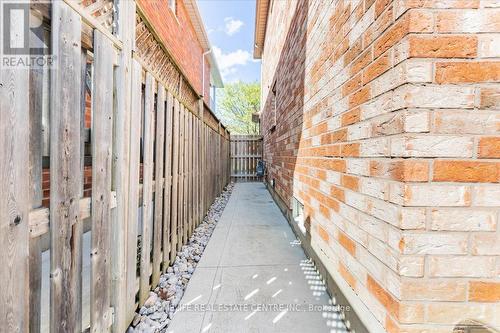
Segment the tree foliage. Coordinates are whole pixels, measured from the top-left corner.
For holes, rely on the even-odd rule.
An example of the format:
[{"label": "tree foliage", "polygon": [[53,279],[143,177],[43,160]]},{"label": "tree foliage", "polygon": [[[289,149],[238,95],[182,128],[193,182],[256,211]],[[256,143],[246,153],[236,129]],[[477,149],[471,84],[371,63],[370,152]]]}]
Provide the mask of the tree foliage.
[{"label": "tree foliage", "polygon": [[219,89],[217,95],[217,112],[225,126],[229,129],[232,134],[259,134],[259,128],[258,124],[252,121],[252,114],[258,112],[260,108],[260,84],[256,82],[252,83],[236,82],[237,83],[226,84],[224,89]]}]

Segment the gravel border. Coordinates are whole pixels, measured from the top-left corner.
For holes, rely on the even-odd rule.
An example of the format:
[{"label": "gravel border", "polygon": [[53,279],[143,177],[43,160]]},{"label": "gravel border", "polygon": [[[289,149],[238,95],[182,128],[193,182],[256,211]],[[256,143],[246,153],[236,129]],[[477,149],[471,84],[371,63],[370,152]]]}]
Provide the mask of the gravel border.
[{"label": "gravel border", "polygon": [[127,333],[161,333],[165,332],[182,298],[187,285],[216,226],[225,208],[235,184],[231,182],[215,200],[202,222],[194,231],[187,245],[182,246],[181,251],[177,253],[173,266],[168,267],[167,273],[162,275],[158,286],[151,292],[149,297],[136,315],[130,327],[128,328]]}]

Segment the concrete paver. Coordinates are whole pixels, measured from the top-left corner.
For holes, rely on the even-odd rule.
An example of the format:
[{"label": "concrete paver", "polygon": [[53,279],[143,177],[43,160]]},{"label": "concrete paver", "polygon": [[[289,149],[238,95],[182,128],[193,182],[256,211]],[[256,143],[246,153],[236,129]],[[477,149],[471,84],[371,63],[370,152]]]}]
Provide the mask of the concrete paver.
[{"label": "concrete paver", "polygon": [[174,316],[167,332],[326,332],[344,333],[346,329],[338,312],[334,311],[322,280],[304,253],[287,222],[262,183],[237,183],[221,218],[189,283],[178,311]]}]

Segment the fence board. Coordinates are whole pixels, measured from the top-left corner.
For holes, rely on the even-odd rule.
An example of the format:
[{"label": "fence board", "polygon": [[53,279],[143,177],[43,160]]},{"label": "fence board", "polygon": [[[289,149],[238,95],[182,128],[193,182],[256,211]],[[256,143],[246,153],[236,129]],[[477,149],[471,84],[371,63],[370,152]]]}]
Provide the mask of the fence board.
[{"label": "fence board", "polygon": [[133,60],[132,65],[131,80],[132,84],[131,91],[131,98],[130,141],[130,161],[129,184],[129,192],[130,192],[128,209],[127,246],[127,272],[126,280],[127,292],[126,296],[127,312],[127,319],[131,320],[135,311],[136,283],[137,269],[137,240],[138,218],[139,192],[140,166],[140,145],[141,123],[142,95],[142,86],[141,82],[142,72],[142,67],[137,61]]},{"label": "fence board", "polygon": [[163,228],[163,271],[165,272],[169,262],[170,246],[170,237],[171,230],[170,226],[171,218],[171,200],[172,178],[172,135],[173,125],[172,121],[173,111],[173,98],[171,93],[167,92],[166,108],[165,115],[165,144],[164,165],[165,173],[164,199]]},{"label": "fence board", "polygon": [[160,265],[162,261],[161,251],[163,211],[163,187],[164,179],[163,174],[165,139],[164,133],[165,127],[165,88],[160,84],[158,84],[157,95],[156,129],[155,152],[156,152],[155,175],[154,223],[153,226],[153,248],[152,285],[155,286],[158,284],[160,276]]},{"label": "fence board", "polygon": [[183,239],[184,213],[184,176],[185,178],[184,169],[184,159],[185,143],[184,139],[185,133],[185,116],[184,107],[181,103],[180,108],[179,127],[180,131],[179,136],[179,181],[178,219],[178,223],[176,231],[178,241],[177,244],[177,251],[180,251],[183,243]]},{"label": "fence board", "polygon": [[51,167],[50,188],[50,195],[51,255],[51,299],[50,314],[51,332],[61,332],[76,331],[81,328],[77,313],[81,311],[81,294],[78,290],[81,273],[75,264],[81,254],[80,241],[74,241],[76,236],[73,231],[73,223],[79,223],[80,171],[80,110],[74,106],[80,104],[80,89],[74,89],[81,86],[81,17],[63,1],[52,2],[52,51],[54,58],[53,68],[51,73],[50,124],[50,163]]},{"label": "fence board", "polygon": [[189,171],[188,188],[189,188],[188,193],[188,201],[189,223],[189,228],[187,238],[188,240],[191,235],[194,228],[194,213],[193,209],[194,205],[193,194],[193,178],[194,174],[193,169],[193,141],[194,143],[193,136],[193,114],[189,112],[189,120],[188,124],[189,132],[188,142],[187,142],[189,149],[189,157],[188,155],[189,162],[188,167]]},{"label": "fence board", "polygon": [[[135,40],[135,1],[117,1],[117,31],[123,43],[123,48],[119,55],[116,73],[115,94],[115,106],[113,144],[113,187],[117,195],[117,208],[112,211],[112,274],[112,285],[111,304],[114,308],[113,332],[120,333],[125,331],[129,323],[133,318],[127,314],[127,284],[128,252],[135,252],[137,242],[134,243],[134,249],[128,246],[128,234],[131,233],[137,237],[137,225],[130,221],[128,212],[131,193],[129,181],[130,177],[129,173],[132,169],[130,153],[131,147],[131,134],[132,102],[131,85],[132,59],[131,54]],[[131,270],[135,272],[135,267]],[[137,203],[135,206],[137,211]]]},{"label": "fence board", "polygon": [[147,71],[146,76],[145,99],[143,133],[143,192],[142,215],[142,238],[141,253],[140,276],[140,284],[139,301],[141,304],[147,299],[150,288],[149,278],[150,274],[151,230],[152,216],[152,197],[153,165],[154,111],[154,77]]},{"label": "fence board", "polygon": [[[29,118],[28,92],[29,86],[29,72],[23,69],[15,69],[1,68],[0,73],[0,172],[0,185],[3,191],[0,197],[0,264],[1,268],[0,281],[0,318],[4,318],[0,332],[22,332],[28,330],[29,317],[29,281],[28,277],[29,235],[28,221],[29,201],[29,154],[26,148],[29,143],[29,134],[28,130]],[[12,26],[24,27],[23,23],[13,21]]]},{"label": "fence board", "polygon": [[[29,159],[30,185],[30,208],[35,209],[41,206],[43,197],[42,188],[42,145],[43,141],[42,134],[43,127],[42,123],[44,104],[43,95],[44,75],[48,76],[43,67],[35,67],[30,69],[29,76]],[[41,324],[41,299],[42,265],[42,250],[40,237],[29,239],[29,320],[29,328],[30,332],[40,332]]]},{"label": "fence board", "polygon": [[195,174],[194,187],[195,221],[195,227],[199,226],[200,218],[200,211],[199,207],[200,202],[199,191],[199,146],[199,119],[195,116],[194,121],[194,166]]},{"label": "fence board", "polygon": [[111,162],[113,118],[113,65],[114,51],[112,45],[99,31],[94,31],[94,61],[92,101],[92,189],[92,203],[91,207],[92,227],[91,272],[91,331],[97,333],[109,331],[110,318],[110,277],[111,215],[110,209],[111,203]]},{"label": "fence board", "polygon": [[172,195],[171,208],[172,212],[171,217],[171,229],[170,227],[171,242],[170,263],[173,263],[175,259],[178,239],[177,238],[178,213],[179,183],[179,175],[180,131],[180,112],[178,99],[174,98],[173,101],[173,131],[172,176]]}]

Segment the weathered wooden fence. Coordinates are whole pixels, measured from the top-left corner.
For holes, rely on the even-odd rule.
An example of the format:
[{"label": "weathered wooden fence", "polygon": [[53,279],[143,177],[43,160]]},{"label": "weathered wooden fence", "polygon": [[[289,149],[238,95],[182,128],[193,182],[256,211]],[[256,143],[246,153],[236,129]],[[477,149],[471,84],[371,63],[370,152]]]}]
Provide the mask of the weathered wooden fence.
[{"label": "weathered wooden fence", "polygon": [[[194,105],[185,102],[179,91],[171,91],[165,80],[134,52],[137,16],[135,2],[126,0],[114,3],[114,16],[109,14],[110,1],[58,1],[51,2],[50,10],[43,4],[32,10],[46,20],[54,61],[48,85],[47,70],[2,68],[0,80],[0,124],[1,134],[0,155],[0,185],[3,191],[0,203],[0,332],[40,332],[43,303],[50,308],[50,332],[80,332],[89,328],[83,317],[90,317],[90,332],[124,332],[131,321],[138,305],[146,299],[152,286],[156,286],[161,273],[173,262],[177,253],[203,218],[211,203],[229,181],[229,134],[200,99]],[[82,309],[82,279],[82,264],[84,256],[91,257],[89,313]],[[91,157],[91,197],[84,197],[84,164]],[[46,247],[50,249],[50,275],[42,275],[42,253]],[[50,181],[50,206],[42,207],[42,184]],[[41,297],[43,279],[50,279],[50,302]],[[83,253],[82,234],[91,232],[90,253]],[[50,164],[50,180],[42,178],[43,163]],[[91,113],[90,131],[84,129],[84,120]],[[50,161],[44,162],[45,151],[50,151]],[[87,112],[89,95],[91,112]]]},{"label": "weathered wooden fence", "polygon": [[231,150],[230,154],[231,162],[231,180],[241,182],[256,181],[260,181],[262,177],[257,176],[257,162],[262,159],[263,147],[263,138],[259,135],[231,135],[230,142]]}]

